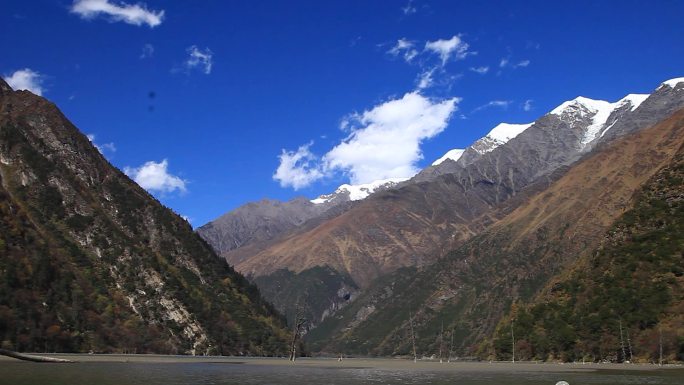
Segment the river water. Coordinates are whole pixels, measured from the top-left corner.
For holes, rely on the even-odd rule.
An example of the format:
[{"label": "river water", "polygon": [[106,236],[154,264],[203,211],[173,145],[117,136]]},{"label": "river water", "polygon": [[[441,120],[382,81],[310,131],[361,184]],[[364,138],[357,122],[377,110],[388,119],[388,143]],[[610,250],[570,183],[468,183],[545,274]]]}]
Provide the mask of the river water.
[{"label": "river water", "polygon": [[346,360],[340,363],[335,360],[300,360],[295,365],[283,360],[265,359],[189,359],[180,357],[159,359],[145,357],[131,359],[120,356],[117,358],[94,359],[86,357],[77,364],[41,364],[0,359],[0,385],[166,385],[195,384],[199,385],[258,384],[290,384],[294,385],[315,384],[351,385],[362,384],[433,384],[468,385],[554,385],[561,380],[573,385],[634,385],[649,384],[684,385],[684,369],[654,369],[650,367],[636,367],[622,368],[614,365],[607,369],[594,366],[543,364],[514,364],[462,363],[441,364],[395,360]]}]

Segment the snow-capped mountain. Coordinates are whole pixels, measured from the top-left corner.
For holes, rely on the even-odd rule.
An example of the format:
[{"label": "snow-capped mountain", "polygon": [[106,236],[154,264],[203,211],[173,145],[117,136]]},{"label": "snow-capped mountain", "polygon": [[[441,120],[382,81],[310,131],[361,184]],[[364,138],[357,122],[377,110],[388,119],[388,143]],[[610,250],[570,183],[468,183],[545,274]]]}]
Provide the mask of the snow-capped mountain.
[{"label": "snow-capped mountain", "polygon": [[495,127],[484,137],[475,142],[471,147],[474,150],[481,154],[491,151],[517,136],[531,126],[534,123],[520,124],[501,123]]},{"label": "snow-capped mountain", "polygon": [[344,184],[338,187],[333,193],[322,195],[310,201],[315,204],[336,203],[346,201],[355,201],[364,199],[375,192],[387,189],[395,186],[399,183],[407,180],[410,178],[392,178],[388,179],[378,180],[365,184],[360,184],[356,185]]},{"label": "snow-capped mountain", "polygon": [[448,159],[455,161],[458,161],[465,151],[465,149],[452,149],[440,158],[433,162],[432,165],[433,166],[439,165]]},{"label": "snow-capped mountain", "polygon": [[635,110],[650,95],[644,94],[630,94],[619,101],[612,103],[606,101],[590,99],[581,96],[569,101],[563,103],[550,112],[551,115],[555,115],[565,122],[570,124],[583,121],[590,117],[590,124],[584,128],[583,133],[580,140],[581,148],[585,148],[590,143],[598,138],[602,137],[617,121],[619,114],[615,114],[616,111],[627,108],[630,112]]}]

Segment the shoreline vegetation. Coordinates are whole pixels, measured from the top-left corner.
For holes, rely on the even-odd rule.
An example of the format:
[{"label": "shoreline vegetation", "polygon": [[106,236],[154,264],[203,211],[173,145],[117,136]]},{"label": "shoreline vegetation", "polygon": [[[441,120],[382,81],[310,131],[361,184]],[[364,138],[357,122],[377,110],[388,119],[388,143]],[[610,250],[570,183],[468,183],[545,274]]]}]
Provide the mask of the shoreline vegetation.
[{"label": "shoreline vegetation", "polygon": [[[61,362],[88,363],[150,363],[179,364],[200,363],[280,366],[325,367],[345,367],[402,370],[414,369],[418,370],[473,371],[514,371],[527,372],[534,371],[567,372],[609,370],[647,371],[662,370],[684,370],[684,364],[665,364],[661,366],[657,364],[633,363],[589,363],[575,362],[571,363],[530,361],[517,361],[513,363],[509,361],[456,361],[439,363],[440,360],[420,359],[416,362],[408,358],[345,358],[340,361],[338,357],[301,357],[294,363],[287,358],[258,357],[214,356],[158,355],[152,354],[93,354],[71,353],[41,353],[34,355],[50,359],[65,360]],[[6,356],[0,356],[0,363],[22,361]]]}]

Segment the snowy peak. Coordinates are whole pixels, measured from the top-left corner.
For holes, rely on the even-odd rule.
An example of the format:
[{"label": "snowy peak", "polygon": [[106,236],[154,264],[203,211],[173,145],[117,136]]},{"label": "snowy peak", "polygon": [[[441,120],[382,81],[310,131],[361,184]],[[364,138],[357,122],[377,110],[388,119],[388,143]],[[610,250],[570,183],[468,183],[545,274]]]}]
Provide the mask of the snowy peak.
[{"label": "snowy peak", "polygon": [[465,149],[452,149],[440,158],[433,162],[432,165],[433,166],[439,165],[448,159],[455,161],[458,161],[461,157],[465,151]]},{"label": "snowy peak", "polygon": [[678,84],[683,83],[684,83],[684,77],[679,77],[681,78],[676,78],[668,80],[662,83],[660,87],[658,88],[662,87],[667,86],[671,88],[676,88]]},{"label": "snowy peak", "polygon": [[648,94],[629,94],[615,104],[619,105],[618,108],[626,105],[630,105],[630,111],[633,111],[641,105],[650,95]]},{"label": "snowy peak", "polygon": [[481,154],[489,152],[513,139],[528,128],[533,125],[533,123],[523,124],[517,124],[501,123],[495,127],[484,137],[475,142],[471,147],[475,151]]},{"label": "snowy peak", "polygon": [[360,184],[356,185],[344,184],[338,187],[334,193],[322,195],[315,199],[311,200],[312,203],[317,204],[321,204],[331,202],[338,199],[353,201],[364,199],[373,193],[382,190],[390,188],[401,182],[408,180],[410,178],[392,178],[388,179],[379,180],[364,184]]},{"label": "snowy peak", "polygon": [[591,119],[590,123],[586,128],[580,142],[582,148],[586,147],[592,141],[602,136],[618,121],[614,118],[609,122],[611,115],[617,110],[629,106],[630,111],[634,111],[650,96],[642,94],[629,94],[620,100],[614,103],[601,100],[596,100],[580,96],[572,100],[563,103],[550,112],[551,115],[556,115],[564,120],[581,121],[585,119]]},{"label": "snowy peak", "polygon": [[600,111],[605,110],[609,107],[611,103],[601,100],[596,100],[580,96],[574,99],[563,103],[549,113],[555,115],[577,114],[596,113]]},{"label": "snowy peak", "polygon": [[522,124],[515,124],[501,123],[490,131],[486,137],[488,137],[496,141],[503,143],[507,142],[521,133],[532,125],[534,123]]}]

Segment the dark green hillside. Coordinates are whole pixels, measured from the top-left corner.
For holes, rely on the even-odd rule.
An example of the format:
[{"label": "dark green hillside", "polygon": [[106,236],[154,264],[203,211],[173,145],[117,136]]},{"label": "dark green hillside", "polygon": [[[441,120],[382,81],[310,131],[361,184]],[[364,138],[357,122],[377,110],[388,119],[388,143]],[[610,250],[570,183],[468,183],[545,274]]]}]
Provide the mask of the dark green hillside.
[{"label": "dark green hillside", "polygon": [[261,298],[257,289],[231,268],[196,234],[188,223],[164,206],[106,161],[84,136],[49,102],[28,92],[13,92],[0,83],[0,272],[0,339],[2,347],[23,351],[110,352],[283,355],[287,345],[283,319]]},{"label": "dark green hillside", "polygon": [[680,151],[674,163],[655,175],[637,196],[633,209],[626,212],[608,233],[601,248],[595,253],[581,261],[572,273],[555,281],[544,295],[531,305],[517,307],[498,327],[494,344],[497,358],[507,359],[511,357],[511,316],[514,320],[514,332],[517,337],[516,356],[523,359],[600,360],[623,360],[658,361],[661,332],[665,359],[684,361],[684,151]]}]

